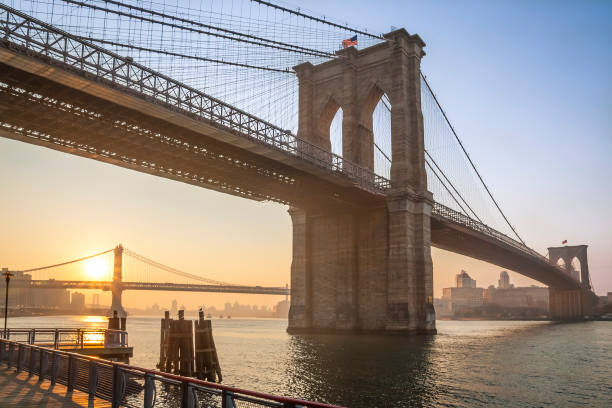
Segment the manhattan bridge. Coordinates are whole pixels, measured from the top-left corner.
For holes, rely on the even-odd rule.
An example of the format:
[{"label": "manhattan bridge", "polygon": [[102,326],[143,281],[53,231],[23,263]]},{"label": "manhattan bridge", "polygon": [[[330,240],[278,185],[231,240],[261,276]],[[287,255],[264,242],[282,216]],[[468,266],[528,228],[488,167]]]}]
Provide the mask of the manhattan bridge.
[{"label": "manhattan bridge", "polygon": [[[531,249],[505,214],[461,140],[420,67],[426,51],[424,39],[401,28],[380,35],[302,10],[260,0],[127,0],[7,0],[0,5],[0,136],[76,155],[256,201],[273,201],[288,206],[293,225],[289,328],[293,332],[383,332],[426,333],[435,332],[431,246],[483,260],[549,285],[551,316],[556,319],[577,319],[588,315],[596,299],[590,280],[585,246],[550,248],[547,257]],[[120,310],[122,290],[181,290],[287,294],[287,288],[248,287],[216,281],[172,269],[119,246],[113,250],[48,267],[28,268],[32,287],[95,288],[113,291],[113,307]],[[73,266],[99,256],[113,256],[114,272],[104,281],[85,281],[66,272]],[[122,260],[124,252],[134,261],[128,271]],[[578,258],[580,273],[574,273],[571,264]],[[184,280],[173,285],[166,282],[178,275]]]}]

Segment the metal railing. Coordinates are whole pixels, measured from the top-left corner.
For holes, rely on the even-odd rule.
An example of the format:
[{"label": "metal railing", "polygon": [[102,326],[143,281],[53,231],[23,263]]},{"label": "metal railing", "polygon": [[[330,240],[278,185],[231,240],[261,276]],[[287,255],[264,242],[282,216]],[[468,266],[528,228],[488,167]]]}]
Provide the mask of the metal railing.
[{"label": "metal railing", "polygon": [[245,137],[309,162],[336,175],[348,178],[361,188],[376,193],[382,193],[390,187],[390,181],[367,169],[306,141],[298,138],[289,131],[285,130],[160,73],[134,62],[132,58],[124,57],[102,48],[5,5],[0,3],[0,45],[27,55],[39,58],[52,65],[59,65],[89,79],[102,81],[106,84],[127,93],[213,125],[238,136]]},{"label": "metal railing", "polygon": [[101,347],[111,347],[115,348],[128,347],[128,335],[127,331],[99,328],[10,328],[5,330],[0,329],[0,337],[4,339],[26,344],[68,350]]},{"label": "metal railing", "polygon": [[[438,216],[448,221],[450,221],[486,235],[513,247],[550,265],[553,266],[548,259],[534,250],[483,223],[473,219],[464,214],[443,205],[437,202],[435,202],[433,206],[432,213],[433,216]],[[557,268],[562,272],[564,271],[560,268]]]},{"label": "metal railing", "polygon": [[277,396],[242,389],[132,366],[54,349],[0,339],[0,362],[16,368],[17,372],[25,371],[42,379],[50,380],[52,384],[58,383],[66,386],[69,391],[78,390],[89,394],[91,398],[96,397],[112,402],[113,407],[179,407],[184,408],[209,407],[213,408],[262,407],[295,408],[300,407],[335,408],[331,405]]}]

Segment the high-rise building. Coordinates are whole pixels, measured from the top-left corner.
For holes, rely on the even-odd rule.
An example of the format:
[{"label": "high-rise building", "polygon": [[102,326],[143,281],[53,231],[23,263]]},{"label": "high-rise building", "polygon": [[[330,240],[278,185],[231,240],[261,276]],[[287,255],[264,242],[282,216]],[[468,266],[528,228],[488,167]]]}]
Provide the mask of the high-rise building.
[{"label": "high-rise building", "polygon": [[85,305],[85,295],[81,293],[77,292],[73,292],[75,293],[72,293],[71,304],[71,309],[79,311],[84,309]]},{"label": "high-rise building", "polygon": [[510,284],[509,275],[506,271],[501,271],[500,274],[500,278],[498,281],[498,288],[501,289],[508,289],[512,288],[512,285]]},{"label": "high-rise building", "polygon": [[459,288],[476,288],[476,281],[470,277],[468,273],[464,270],[461,270],[461,273],[456,275],[456,287]]},{"label": "high-rise building", "polygon": [[100,303],[100,295],[98,293],[94,293],[92,296],[92,302],[93,306],[98,307]]}]

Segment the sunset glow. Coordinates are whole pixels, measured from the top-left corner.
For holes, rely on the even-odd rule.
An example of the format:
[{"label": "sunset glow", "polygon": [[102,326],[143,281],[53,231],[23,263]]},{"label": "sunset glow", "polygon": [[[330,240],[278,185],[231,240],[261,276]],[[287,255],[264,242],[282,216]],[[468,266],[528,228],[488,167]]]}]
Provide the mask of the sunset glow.
[{"label": "sunset glow", "polygon": [[104,280],[108,274],[109,270],[109,266],[105,260],[101,258],[90,258],[85,263],[85,269],[86,277],[91,280]]}]

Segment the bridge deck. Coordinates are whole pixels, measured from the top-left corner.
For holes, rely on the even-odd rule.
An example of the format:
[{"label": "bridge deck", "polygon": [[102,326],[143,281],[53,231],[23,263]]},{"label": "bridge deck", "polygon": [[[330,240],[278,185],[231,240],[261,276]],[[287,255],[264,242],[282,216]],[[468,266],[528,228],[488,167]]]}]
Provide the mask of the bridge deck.
[{"label": "bridge deck", "polygon": [[0,366],[0,399],[2,407],[22,407],[27,408],[35,406],[40,408],[69,407],[112,407],[111,403],[98,398],[90,399],[88,394],[76,390],[69,393],[66,387],[60,384],[56,384],[52,386],[50,380],[39,381],[37,376],[31,376],[26,372],[17,373],[15,368],[8,368],[3,362]]}]

